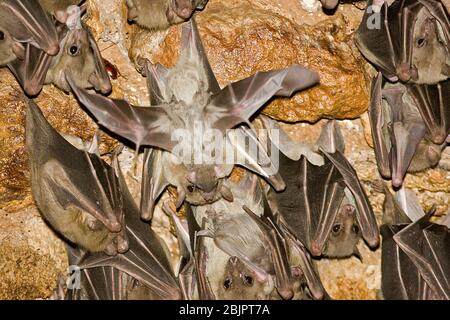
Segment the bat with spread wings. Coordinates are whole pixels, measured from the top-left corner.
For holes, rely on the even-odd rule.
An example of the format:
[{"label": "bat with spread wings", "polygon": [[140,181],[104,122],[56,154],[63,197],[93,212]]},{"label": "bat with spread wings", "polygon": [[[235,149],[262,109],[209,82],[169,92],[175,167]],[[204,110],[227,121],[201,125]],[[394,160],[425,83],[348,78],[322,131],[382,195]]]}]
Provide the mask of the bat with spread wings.
[{"label": "bat with spread wings", "polygon": [[[199,37],[195,22],[192,20],[183,27],[181,56],[176,66],[169,70],[159,65],[151,69],[156,72],[150,77],[152,100],[163,104],[150,107],[135,107],[123,100],[108,99],[79,88],[69,79],[69,84],[79,100],[98,121],[100,125],[112,132],[136,144],[138,150],[140,146],[159,148],[167,152],[162,152],[164,179],[156,176],[147,189],[152,191],[147,202],[149,210],[143,213],[143,218],[150,219],[154,202],[158,196],[158,192],[170,184],[176,186],[180,198],[179,205],[185,200],[196,205],[214,202],[227,192],[222,188],[221,180],[229,175],[234,165],[239,163],[234,155],[235,150],[246,146],[243,142],[232,144],[228,143],[227,130],[231,129],[243,124],[249,125],[249,118],[274,96],[289,96],[298,91],[320,82],[317,74],[296,65],[278,71],[260,72],[252,77],[237,82],[220,89],[209,64]],[[264,169],[250,152],[241,151],[237,153],[246,155],[248,162],[253,162],[248,167],[261,174],[279,190],[284,187],[276,172],[270,172],[271,165]],[[248,138],[253,146],[257,145],[256,136],[241,128],[242,136]],[[154,177],[144,177],[146,182]]]},{"label": "bat with spread wings", "polygon": [[434,84],[447,79],[450,75],[450,29],[449,14],[440,0],[401,0],[390,3],[382,1],[370,1],[356,35],[356,42],[363,55],[381,71],[385,77],[393,81],[400,80],[404,82],[409,82],[421,84]]}]

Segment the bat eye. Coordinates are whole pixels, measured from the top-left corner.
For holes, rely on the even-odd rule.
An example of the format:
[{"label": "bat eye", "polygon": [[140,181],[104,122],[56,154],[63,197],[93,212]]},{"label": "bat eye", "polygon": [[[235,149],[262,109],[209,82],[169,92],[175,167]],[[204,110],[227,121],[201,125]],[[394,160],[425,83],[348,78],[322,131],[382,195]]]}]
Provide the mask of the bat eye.
[{"label": "bat eye", "polygon": [[357,233],[355,234],[359,233],[360,230],[358,226],[357,225],[353,225],[353,229],[354,233]]},{"label": "bat eye", "polygon": [[196,188],[192,185],[189,185],[187,188],[190,193],[193,193],[195,189]]},{"label": "bat eye", "polygon": [[250,276],[246,275],[243,277],[243,281],[244,285],[248,286],[252,286],[253,284],[253,278]]},{"label": "bat eye", "polygon": [[426,39],[422,38],[419,38],[417,41],[417,47],[419,47],[419,48],[424,46],[426,43]]},{"label": "bat eye", "polygon": [[73,56],[77,55],[79,51],[79,47],[75,45],[74,45],[70,47],[69,50],[69,54]]},{"label": "bat eye", "polygon": [[228,278],[224,281],[223,285],[226,290],[230,289],[231,288],[232,280]]},{"label": "bat eye", "polygon": [[0,41],[4,40],[5,39],[5,35],[3,31],[0,31]]},{"label": "bat eye", "polygon": [[339,224],[335,224],[337,225],[334,225],[332,229],[333,233],[338,234],[341,229],[341,225]]}]

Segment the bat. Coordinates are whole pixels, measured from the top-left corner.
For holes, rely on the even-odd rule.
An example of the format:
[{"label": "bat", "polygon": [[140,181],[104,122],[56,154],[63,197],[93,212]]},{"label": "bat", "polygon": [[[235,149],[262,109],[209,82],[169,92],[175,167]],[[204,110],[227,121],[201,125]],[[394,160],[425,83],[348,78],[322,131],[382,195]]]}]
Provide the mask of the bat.
[{"label": "bat", "polygon": [[0,23],[1,39],[0,41],[1,55],[0,65],[4,65],[12,61],[24,51],[22,44],[28,43],[44,51],[50,55],[56,55],[59,51],[59,46],[56,31],[53,22],[38,2],[34,1],[12,0],[2,0],[0,3]]},{"label": "bat", "polygon": [[[89,290],[98,292],[97,297],[111,297],[113,292],[116,296],[128,299],[181,299],[181,292],[178,281],[174,274],[168,257],[167,250],[162,241],[151,228],[148,224],[140,220],[138,209],[127,187],[119,167],[117,158],[114,158],[114,166],[117,170],[119,183],[118,187],[123,197],[123,205],[126,224],[126,232],[129,245],[129,250],[114,256],[108,255],[103,252],[91,252],[81,258],[78,264],[81,270],[89,273],[106,274],[106,277],[101,277],[99,286],[91,280]],[[99,280],[99,276],[91,275],[93,279]],[[119,292],[116,288],[122,289]],[[125,285],[120,282],[124,281]]]},{"label": "bat", "polygon": [[[221,273],[210,274],[211,282],[218,282],[216,295],[220,299],[253,299],[267,298],[273,295],[273,282],[277,298],[291,299],[295,296],[305,296],[305,292],[299,292],[303,286],[311,286],[310,292],[314,292],[317,285],[324,291],[313,265],[307,258],[306,249],[301,252],[305,259],[299,265],[291,266],[290,253],[294,251],[288,247],[292,242],[285,236],[285,232],[276,225],[275,220],[264,196],[257,176],[247,172],[239,183],[227,182],[236,195],[233,203],[228,203],[221,200],[207,206],[199,207],[194,207],[194,214],[197,221],[206,218],[209,222],[206,230],[199,232],[198,235],[211,237],[214,241],[214,245],[228,255],[225,270]],[[308,273],[308,277],[301,277]]]},{"label": "bat", "polygon": [[61,89],[67,92],[71,90],[65,79],[65,73],[70,73],[77,85],[86,88],[94,88],[104,94],[109,93],[112,89],[108,74],[96,42],[87,26],[83,25],[80,19],[82,12],[78,7],[72,6],[67,9],[65,23],[57,22],[57,28],[61,49],[57,56],[50,56],[43,51],[28,44],[26,47],[23,59],[18,59],[7,65],[16,77],[26,93],[30,96],[35,96],[41,91],[44,84],[52,83]]},{"label": "bat", "polygon": [[128,10],[128,21],[134,21],[139,25],[146,28],[159,30],[166,29],[172,25],[181,23],[189,19],[196,10],[203,10],[209,0],[155,0],[151,1],[141,0],[127,0],[126,2]]},{"label": "bat", "polygon": [[356,43],[363,55],[382,72],[385,77],[392,81],[399,81],[421,84],[434,84],[447,79],[450,75],[450,30],[449,15],[442,3],[438,0],[402,0],[393,2],[389,5],[384,2],[381,7],[371,5],[375,2],[379,3],[380,1],[369,2],[361,23],[356,33]]},{"label": "bat", "polygon": [[60,49],[56,30],[53,22],[40,5],[35,1],[0,1],[0,66],[7,66],[15,75],[28,95],[33,96],[39,92],[41,88],[36,88],[35,82],[42,82],[49,64],[51,57],[56,55]]},{"label": "bat", "polygon": [[[406,300],[404,299],[418,300],[441,299],[450,300],[450,262],[448,248],[450,241],[450,232],[447,225],[429,222],[432,214],[425,214],[422,210],[415,194],[401,189],[395,208],[388,205],[392,210],[384,211],[383,219],[384,223],[381,227],[381,233],[383,238],[382,249],[382,294],[385,299]],[[386,190],[385,203],[394,201],[391,192]]]},{"label": "bat", "polygon": [[307,247],[312,255],[318,257],[323,255],[332,258],[342,258],[354,255],[360,256],[356,246],[361,236],[372,249],[379,244],[379,233],[374,214],[367,197],[354,169],[343,154],[343,150],[334,148],[338,146],[343,146],[342,136],[335,122],[331,121],[324,128],[320,138],[318,148],[311,146],[312,150],[317,149],[316,153],[322,157],[322,163],[313,163],[309,153],[300,155],[299,160],[293,160],[280,152],[279,157],[280,174],[286,183],[286,189],[282,192],[277,192],[271,189],[268,190],[268,201],[274,213],[294,236],[298,240]]},{"label": "bat", "polygon": [[49,13],[55,16],[59,16],[61,13],[64,14],[69,6],[74,5],[78,6],[85,0],[39,0],[39,2],[44,9]]},{"label": "bat", "polygon": [[26,145],[30,156],[32,193],[37,206],[45,220],[60,234],[66,239],[89,251],[104,251],[112,255],[128,250],[128,242],[124,233],[123,204],[122,195],[117,191],[118,182],[115,170],[111,167],[96,154],[77,149],[68,142],[51,127],[36,104],[29,100],[26,121]]},{"label": "bat", "polygon": [[[80,102],[101,125],[117,135],[135,144],[138,151],[140,147],[155,147],[163,150],[162,158],[164,177],[151,177],[150,185],[142,189],[153,190],[150,195],[145,194],[148,211],[143,213],[143,219],[150,219],[156,198],[165,185],[175,185],[177,189],[180,204],[185,200],[191,204],[200,205],[213,202],[228,192],[222,188],[221,180],[229,175],[234,165],[238,161],[221,158],[223,148],[228,148],[227,153],[233,153],[237,146],[229,143],[226,136],[230,129],[243,125],[249,126],[249,118],[274,96],[290,96],[295,92],[309,87],[319,82],[319,78],[316,73],[295,65],[281,70],[258,73],[252,77],[237,82],[220,89],[204,52],[195,22],[191,21],[183,26],[181,56],[176,66],[169,70],[159,65],[152,67],[153,74],[148,81],[152,84],[150,95],[153,102],[161,103],[150,107],[135,107],[125,101],[111,99],[90,93],[78,87],[68,78],[69,84]],[[252,154],[244,151],[240,151],[253,162],[246,166],[260,173],[278,189],[283,189],[283,185],[275,172],[262,168]],[[208,144],[207,138],[197,138],[200,131],[214,133],[214,143]],[[252,145],[257,145],[257,137],[241,128],[240,132],[250,140]],[[210,151],[212,145],[216,152],[216,158],[212,157]],[[148,181],[149,177],[144,171],[143,181]],[[149,159],[148,164],[155,163]]]},{"label": "bat", "polygon": [[450,80],[434,86],[420,85],[405,86],[399,83],[392,85],[387,83],[383,86],[383,80],[380,72],[372,83],[372,91],[369,114],[378,168],[383,178],[392,179],[393,187],[400,187],[407,172],[417,172],[436,166],[440,159],[442,151],[445,147],[445,141],[448,134],[449,113],[445,103],[448,99],[448,91]]}]

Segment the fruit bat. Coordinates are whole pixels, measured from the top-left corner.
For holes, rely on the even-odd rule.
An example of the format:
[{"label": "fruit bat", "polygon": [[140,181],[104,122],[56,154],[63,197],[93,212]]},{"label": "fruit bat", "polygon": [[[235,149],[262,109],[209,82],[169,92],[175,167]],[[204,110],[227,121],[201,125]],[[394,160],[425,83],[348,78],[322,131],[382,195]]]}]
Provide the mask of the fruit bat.
[{"label": "fruit bat", "polygon": [[414,193],[400,189],[401,196],[394,200],[389,190],[385,189],[385,202],[395,203],[395,206],[385,205],[388,210],[384,211],[383,219],[384,223],[381,227],[381,233],[383,238],[382,249],[382,293],[384,299],[404,300],[409,299],[413,300],[450,299],[450,260],[448,248],[450,244],[450,231],[447,226],[430,222],[431,214],[425,215]]},{"label": "fruit bat", "polygon": [[165,29],[172,25],[181,23],[189,19],[193,14],[195,10],[203,10],[209,0],[155,0],[151,1],[143,0],[127,0],[126,2],[128,9],[128,20],[137,22],[141,26],[150,29]]},{"label": "fruit bat", "polygon": [[164,244],[148,224],[140,220],[138,209],[127,187],[119,167],[116,157],[113,167],[117,168],[119,184],[115,187],[120,190],[123,198],[123,205],[126,224],[126,232],[130,250],[113,256],[100,252],[90,252],[83,256],[77,264],[84,273],[89,276],[90,281],[85,281],[84,289],[89,293],[91,298],[111,299],[117,297],[128,299],[181,299],[181,292],[178,281],[173,272],[168,256],[168,251]]},{"label": "fruit bat", "polygon": [[434,84],[447,79],[450,75],[450,31],[449,14],[439,0],[403,0],[395,1],[389,5],[385,3],[380,7],[370,1],[356,34],[356,42],[363,55],[381,71],[385,77],[392,81],[411,82],[421,84]]},{"label": "fruit bat", "polygon": [[[316,286],[324,291],[313,265],[308,258],[306,250],[301,251],[303,261],[298,265],[291,265],[291,260],[289,256],[292,251],[289,247],[290,240],[285,236],[285,232],[278,227],[262,191],[259,179],[256,175],[246,172],[239,183],[227,182],[229,187],[235,195],[233,203],[227,203],[223,199],[206,206],[194,207],[193,211],[197,221],[207,218],[209,226],[198,235],[212,237],[214,245],[228,255],[225,268],[222,273],[210,272],[211,282],[218,282],[216,296],[220,299],[253,299],[268,298],[273,295],[273,287],[277,293],[274,297],[289,299],[300,296],[304,297],[307,293],[301,292],[304,286],[317,297]],[[323,296],[325,292],[321,292],[319,298]]]},{"label": "fruit bat", "polygon": [[[0,66],[8,66],[16,76],[28,95],[33,95],[37,94],[34,83],[37,81],[42,81],[51,56],[55,56],[60,50],[57,33],[53,22],[37,1],[0,1]],[[43,61],[35,57],[35,53],[42,53],[49,58]],[[20,68],[19,75],[14,69]]]},{"label": "fruit bat", "polygon": [[115,170],[111,167],[96,154],[83,150],[79,150],[68,142],[51,127],[36,104],[30,100],[28,106],[26,121],[26,143],[30,158],[31,174],[31,184],[33,196],[38,208],[45,219],[52,227],[66,239],[90,251],[104,251],[111,255],[128,250],[128,242],[124,233],[123,206],[123,199],[117,188],[118,182]]},{"label": "fruit bat", "polygon": [[369,113],[369,117],[371,125],[377,163],[381,175],[387,179],[392,179],[393,187],[401,187],[406,172],[418,172],[436,166],[440,160],[442,151],[445,147],[445,141],[449,132],[450,114],[448,107],[450,80],[433,86],[425,85],[403,85],[399,83],[394,85],[387,83],[383,86],[383,80],[380,73],[372,82],[372,92]]},{"label": "fruit bat", "polygon": [[31,96],[37,95],[41,91],[44,84],[52,83],[66,92],[71,90],[66,81],[65,74],[70,74],[78,86],[85,88],[94,88],[105,95],[111,91],[111,83],[98,47],[88,27],[81,22],[81,16],[83,12],[78,6],[70,6],[67,10],[64,23],[56,22],[61,51],[56,56],[52,57],[41,50],[29,45],[26,46],[25,54],[22,60],[18,59],[8,65],[11,70],[24,88],[26,93]]},{"label": "fruit bat", "polygon": [[356,247],[361,235],[372,249],[379,244],[379,233],[374,214],[364,190],[355,171],[343,154],[343,150],[335,147],[343,146],[343,141],[339,129],[334,121],[330,121],[324,128],[319,139],[318,147],[310,147],[317,150],[316,154],[321,156],[322,163],[315,163],[308,153],[300,155],[296,161],[279,152],[280,173],[286,184],[286,191],[278,192],[268,189],[268,199],[275,216],[279,217],[289,231],[302,243],[306,246],[313,256],[325,256],[333,258],[339,258],[348,257],[354,254],[359,255]]},{"label": "fruit bat", "polygon": [[[150,97],[164,103],[150,107],[134,107],[125,101],[110,99],[89,93],[78,87],[69,79],[69,84],[82,105],[84,105],[99,123],[110,131],[136,144],[138,151],[140,146],[155,147],[168,152],[162,154],[163,176],[152,177],[147,189],[152,191],[151,195],[144,194],[143,197],[150,197],[147,201],[149,210],[143,213],[143,219],[150,219],[154,202],[165,187],[170,184],[176,186],[180,198],[179,205],[185,200],[196,205],[214,202],[224,194],[220,180],[229,175],[236,161],[234,157],[223,159],[222,147],[227,148],[231,145],[226,135],[228,130],[249,122],[249,118],[274,96],[287,96],[318,83],[319,79],[317,74],[296,65],[281,70],[258,73],[252,77],[237,82],[220,89],[206,57],[195,23],[191,21],[183,26],[181,56],[176,66],[172,70],[157,65],[150,81],[159,81],[157,86],[152,86]],[[265,178],[276,188],[281,190],[283,186],[276,177],[277,173],[262,169],[258,173],[264,172]],[[253,161],[246,160],[249,168],[258,171],[258,160],[251,157],[250,153],[243,152]],[[207,139],[201,133],[198,139],[198,131],[214,133],[214,143],[207,145]],[[215,146],[216,158],[209,162],[203,160],[212,156],[208,149],[211,145]],[[256,136],[244,131],[243,135],[253,138],[250,144],[257,145]],[[144,181],[148,181],[149,177],[144,171]],[[233,145],[231,155],[237,147]],[[149,164],[156,159],[150,159]]]}]

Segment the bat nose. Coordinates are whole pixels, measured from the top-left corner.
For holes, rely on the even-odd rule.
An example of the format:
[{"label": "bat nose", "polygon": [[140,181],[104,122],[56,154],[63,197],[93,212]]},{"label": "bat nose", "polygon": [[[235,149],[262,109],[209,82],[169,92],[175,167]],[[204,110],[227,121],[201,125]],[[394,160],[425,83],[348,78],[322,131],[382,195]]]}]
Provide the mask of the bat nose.
[{"label": "bat nose", "polygon": [[397,75],[401,81],[406,82],[408,82],[411,78],[411,69],[408,63],[403,62],[399,64],[396,69]]}]

